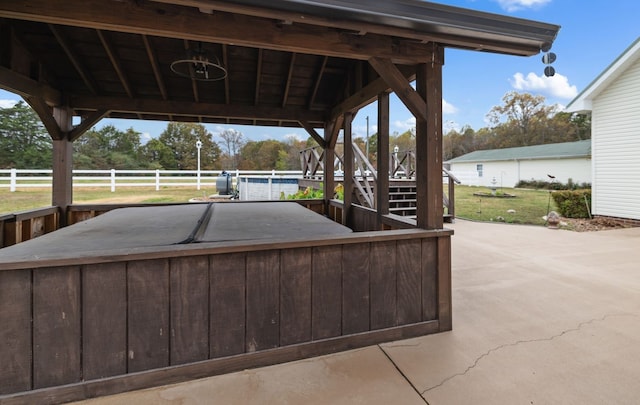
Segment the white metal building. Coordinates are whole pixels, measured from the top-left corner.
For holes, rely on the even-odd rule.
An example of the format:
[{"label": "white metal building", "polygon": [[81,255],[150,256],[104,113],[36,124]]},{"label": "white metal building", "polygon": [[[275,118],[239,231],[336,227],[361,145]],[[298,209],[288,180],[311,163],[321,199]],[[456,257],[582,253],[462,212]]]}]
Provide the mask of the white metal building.
[{"label": "white metal building", "polygon": [[554,176],[557,182],[567,183],[570,179],[575,183],[591,183],[591,140],[582,141],[550,144],[521,147],[475,151],[450,160],[450,170],[463,184],[481,186],[513,187],[521,180],[537,180],[550,181],[549,175]]},{"label": "white metal building", "polygon": [[640,220],[640,37],[627,49],[566,107],[569,112],[591,113],[593,151],[592,180],[592,212],[597,215]]}]

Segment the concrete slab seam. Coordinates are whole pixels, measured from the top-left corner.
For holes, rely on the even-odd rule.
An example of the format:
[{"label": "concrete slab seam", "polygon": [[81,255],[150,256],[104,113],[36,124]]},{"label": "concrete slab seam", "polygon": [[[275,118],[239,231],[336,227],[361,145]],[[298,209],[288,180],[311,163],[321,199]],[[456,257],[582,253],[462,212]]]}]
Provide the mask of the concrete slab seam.
[{"label": "concrete slab seam", "polygon": [[387,358],[393,365],[400,374],[407,382],[419,396],[423,401],[425,404],[429,405],[429,402],[423,396],[417,388],[402,371],[399,367],[393,360],[390,356],[384,349],[381,345],[377,345],[378,347]]}]

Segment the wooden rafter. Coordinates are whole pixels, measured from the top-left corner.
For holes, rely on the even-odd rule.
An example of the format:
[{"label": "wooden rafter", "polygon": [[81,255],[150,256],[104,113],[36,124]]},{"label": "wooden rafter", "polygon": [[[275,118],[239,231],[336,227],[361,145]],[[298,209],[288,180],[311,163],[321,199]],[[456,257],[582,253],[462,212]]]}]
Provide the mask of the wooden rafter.
[{"label": "wooden rafter", "polygon": [[150,42],[148,36],[142,34],[142,37],[149,60],[161,95],[164,100],[168,100],[168,94],[164,80],[160,71],[155,50]]},{"label": "wooden rafter", "polygon": [[[224,80],[225,104],[230,104],[230,81],[229,75],[228,73]],[[226,44],[222,44],[222,52],[223,64],[226,68],[227,67],[229,66],[228,61],[228,48]]]},{"label": "wooden rafter", "polygon": [[79,56],[77,55],[70,42],[64,34],[61,29],[54,25],[49,24],[49,27],[77,72],[89,90],[94,94],[98,94],[98,91],[94,81],[91,75],[82,62]]},{"label": "wooden rafter", "polygon": [[[107,2],[100,0],[67,0],[63,2],[52,2],[48,0],[23,0],[4,5],[0,11],[0,17],[4,17],[90,28],[185,39],[196,41],[220,43],[290,52],[322,55],[354,59],[367,60],[373,55],[391,59],[396,63],[411,64],[428,59],[429,54],[427,45],[418,41],[397,39],[382,35],[374,34],[360,36],[350,31],[342,31],[331,28],[303,24],[281,25],[274,20],[237,14],[230,18],[224,13],[204,14],[197,9],[165,4],[159,10],[159,5],[146,2]],[[119,10],[114,12],[116,6]]]},{"label": "wooden rafter", "polygon": [[53,140],[60,140],[64,138],[64,134],[54,116],[51,107],[47,105],[44,99],[37,97],[22,96],[25,100],[33,109],[41,120],[47,131]]},{"label": "wooden rafter", "polygon": [[134,98],[134,93],[131,86],[129,81],[123,69],[119,58],[107,34],[100,30],[96,30],[98,36],[111,62],[113,67],[116,72],[121,83],[127,94],[130,98]]},{"label": "wooden rafter", "polygon": [[324,56],[321,62],[316,76],[314,85],[307,105],[309,109],[312,109],[322,78],[327,64],[328,58],[327,56]]},{"label": "wooden rafter", "polygon": [[287,77],[283,96],[282,105],[283,109],[286,106],[288,99],[291,82],[294,70],[296,57],[296,53],[292,53]]},{"label": "wooden rafter", "polygon": [[69,135],[69,140],[74,141],[84,134],[87,130],[91,128],[105,116],[107,115],[109,111],[105,109],[101,110],[98,110],[87,116],[82,118],[81,123],[75,126]]},{"label": "wooden rafter", "polygon": [[30,78],[14,72],[4,67],[0,66],[0,87],[18,94],[24,97],[26,96],[30,96],[42,99],[48,104],[53,105],[59,105],[61,102],[61,93],[57,90],[46,84],[38,82]]},{"label": "wooden rafter", "polygon": [[254,105],[258,105],[259,103],[259,99],[261,83],[262,71],[263,49],[259,49],[257,58],[256,77],[255,93],[254,100]]},{"label": "wooden rafter", "polygon": [[[195,102],[199,102],[200,100],[198,88],[197,81],[193,79],[191,79],[192,90]],[[184,42],[184,48],[187,52],[190,48],[189,40],[186,39],[182,42]],[[193,68],[190,63],[189,65],[189,69],[190,69],[192,77],[196,77],[195,76],[194,72],[191,71]]]},{"label": "wooden rafter", "polygon": [[304,121],[299,121],[300,124],[307,132],[323,149],[326,148],[326,142],[314,128],[308,122]]},{"label": "wooden rafter", "polygon": [[378,73],[393,90],[403,103],[416,118],[421,118],[427,121],[427,110],[425,101],[413,88],[404,76],[390,60],[374,57],[369,62]]}]

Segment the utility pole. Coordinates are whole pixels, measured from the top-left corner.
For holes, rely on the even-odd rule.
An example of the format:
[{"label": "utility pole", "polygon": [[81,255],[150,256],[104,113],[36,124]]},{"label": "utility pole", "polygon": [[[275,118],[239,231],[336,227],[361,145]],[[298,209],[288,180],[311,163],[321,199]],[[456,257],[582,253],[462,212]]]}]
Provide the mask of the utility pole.
[{"label": "utility pole", "polygon": [[366,116],[366,157],[368,161],[369,159],[369,116]]}]

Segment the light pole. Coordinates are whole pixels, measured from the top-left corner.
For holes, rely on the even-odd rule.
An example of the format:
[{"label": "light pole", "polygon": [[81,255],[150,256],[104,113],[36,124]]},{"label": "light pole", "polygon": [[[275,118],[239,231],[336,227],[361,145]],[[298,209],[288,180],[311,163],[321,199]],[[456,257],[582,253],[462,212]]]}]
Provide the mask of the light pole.
[{"label": "light pole", "polygon": [[369,116],[367,116],[366,119],[366,155],[368,161],[369,159]]},{"label": "light pole", "polygon": [[202,146],[202,142],[198,139],[196,143],[197,153],[197,190],[200,190],[200,185],[201,175],[200,168],[201,164],[200,159],[200,151]]}]

